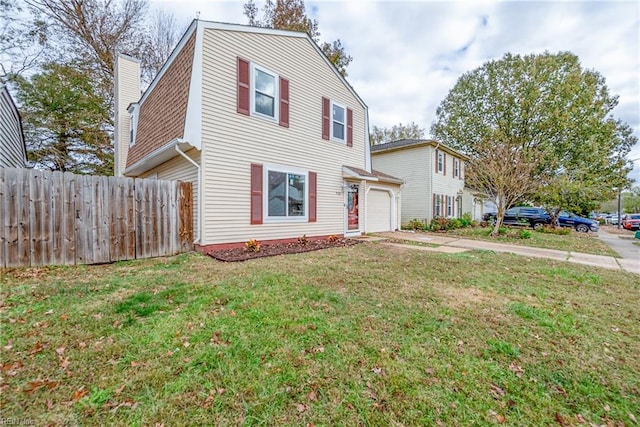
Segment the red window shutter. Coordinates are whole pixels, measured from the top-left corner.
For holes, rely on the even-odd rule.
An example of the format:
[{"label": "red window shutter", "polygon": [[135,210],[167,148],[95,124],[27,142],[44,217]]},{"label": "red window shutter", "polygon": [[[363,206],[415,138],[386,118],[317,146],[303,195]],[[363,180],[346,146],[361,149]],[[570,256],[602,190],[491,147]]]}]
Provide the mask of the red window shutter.
[{"label": "red window shutter", "polygon": [[309,204],[309,209],[308,222],[317,222],[317,172],[309,172],[309,199],[308,206]]},{"label": "red window shutter", "polygon": [[279,125],[285,127],[289,128],[289,80],[282,78],[280,78],[280,102],[279,121]]},{"label": "red window shutter", "polygon": [[443,175],[447,176],[446,175],[446,164],[447,166],[446,159],[446,153],[443,153]]},{"label": "red window shutter", "polygon": [[263,180],[263,166],[260,164],[251,164],[251,224],[262,224],[263,220],[263,202],[262,198]]},{"label": "red window shutter", "polygon": [[437,196],[434,192],[433,197],[433,204],[432,213],[432,217],[435,217],[437,215],[436,210],[436,198]]},{"label": "red window shutter", "polygon": [[353,111],[349,108],[347,108],[347,144],[345,144],[349,147],[353,147]]},{"label": "red window shutter", "polygon": [[249,92],[250,81],[249,62],[238,57],[237,60],[237,113],[248,115],[250,114],[249,106],[250,108],[250,90]]},{"label": "red window shutter", "polygon": [[330,101],[328,98],[322,97],[322,138],[328,141],[330,130]]}]

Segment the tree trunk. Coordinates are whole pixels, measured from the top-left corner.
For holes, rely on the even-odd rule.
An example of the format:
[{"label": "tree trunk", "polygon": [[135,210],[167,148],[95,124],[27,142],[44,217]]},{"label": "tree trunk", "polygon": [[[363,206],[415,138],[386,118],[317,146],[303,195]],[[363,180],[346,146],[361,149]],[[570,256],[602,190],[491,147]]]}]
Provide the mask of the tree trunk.
[{"label": "tree trunk", "polygon": [[497,207],[496,220],[494,227],[491,233],[490,232],[490,236],[495,237],[499,235],[499,230],[502,225],[503,220],[505,211],[505,207],[500,202]]}]

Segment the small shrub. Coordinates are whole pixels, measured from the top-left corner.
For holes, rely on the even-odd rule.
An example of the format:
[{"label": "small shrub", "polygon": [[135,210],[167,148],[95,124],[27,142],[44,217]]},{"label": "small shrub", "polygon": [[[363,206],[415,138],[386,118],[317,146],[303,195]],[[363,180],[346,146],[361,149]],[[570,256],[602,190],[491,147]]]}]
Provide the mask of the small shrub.
[{"label": "small shrub", "polygon": [[524,229],[519,231],[519,238],[522,239],[530,239],[532,236],[532,234],[530,230],[526,230]]},{"label": "small shrub", "polygon": [[449,229],[449,224],[450,222],[448,218],[443,217],[439,217],[435,216],[431,221],[428,227],[428,230],[433,231],[445,231]]},{"label": "small shrub", "polygon": [[252,239],[245,243],[245,245],[246,249],[251,252],[259,252],[260,250],[261,243],[257,240],[256,239]]},{"label": "small shrub", "polygon": [[425,223],[422,221],[415,218],[409,221],[406,227],[406,229],[411,230],[423,230],[425,227]]},{"label": "small shrub", "polygon": [[499,227],[498,232],[499,235],[506,235],[508,232],[508,228],[506,227]]},{"label": "small shrub", "polygon": [[340,239],[338,235],[330,235],[327,239],[329,243],[334,243],[338,241]]},{"label": "small shrub", "polygon": [[449,225],[448,229],[455,229],[464,227],[462,222],[461,219],[455,218],[453,218],[449,220]]},{"label": "small shrub", "polygon": [[305,235],[298,237],[297,240],[299,244],[304,246],[304,245],[308,244],[308,237],[307,239],[306,235]]},{"label": "small shrub", "polygon": [[474,221],[473,220],[470,212],[465,212],[460,219],[461,227],[464,228],[468,227],[472,225]]}]

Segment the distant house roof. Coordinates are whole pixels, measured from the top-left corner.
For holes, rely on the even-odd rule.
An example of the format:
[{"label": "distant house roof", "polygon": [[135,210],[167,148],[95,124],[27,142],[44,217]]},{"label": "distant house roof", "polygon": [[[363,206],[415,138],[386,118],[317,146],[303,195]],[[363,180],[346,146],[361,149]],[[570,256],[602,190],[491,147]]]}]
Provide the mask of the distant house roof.
[{"label": "distant house roof", "polygon": [[371,153],[372,155],[384,152],[408,148],[423,146],[432,146],[459,157],[467,161],[467,156],[445,145],[434,140],[424,139],[402,139],[390,142],[371,146]]}]

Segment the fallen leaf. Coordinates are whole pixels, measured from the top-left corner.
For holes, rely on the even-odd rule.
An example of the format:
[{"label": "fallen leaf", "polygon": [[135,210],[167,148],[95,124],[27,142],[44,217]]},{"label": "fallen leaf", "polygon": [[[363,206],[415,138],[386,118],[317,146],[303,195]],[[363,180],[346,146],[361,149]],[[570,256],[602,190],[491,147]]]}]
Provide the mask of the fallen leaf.
[{"label": "fallen leaf", "polygon": [[80,388],[73,393],[72,397],[72,401],[76,401],[87,395],[88,391],[83,387],[85,386],[81,386]]},{"label": "fallen leaf", "polygon": [[41,352],[44,348],[44,346],[41,342],[37,342],[34,347],[30,350],[28,354],[30,355],[34,355]]},{"label": "fallen leaf", "polygon": [[53,410],[55,406],[52,400],[47,400],[47,409],[49,410]]},{"label": "fallen leaf", "polygon": [[69,360],[68,356],[67,358],[60,358],[60,367],[62,370],[66,370],[70,363]]},{"label": "fallen leaf", "polygon": [[511,362],[509,366],[509,368],[517,377],[521,377],[525,370],[514,362]]},{"label": "fallen leaf", "polygon": [[307,399],[308,400],[314,402],[318,400],[317,395],[315,391],[311,391],[306,395]]},{"label": "fallen leaf", "polygon": [[628,415],[630,419],[634,424],[638,424],[636,419],[634,415],[631,413],[628,414]]},{"label": "fallen leaf", "polygon": [[58,355],[60,356],[64,353],[65,349],[65,347],[60,347],[55,350]]},{"label": "fallen leaf", "polygon": [[580,423],[582,423],[586,424],[587,422],[581,414],[576,414],[575,416],[576,420]]},{"label": "fallen leaf", "polygon": [[63,321],[68,319],[68,315],[64,314],[60,316],[60,319],[63,320]]},{"label": "fallen leaf", "polygon": [[49,310],[44,313],[45,315],[49,315],[53,314],[54,310],[52,309]]},{"label": "fallen leaf", "polygon": [[610,410],[610,406],[607,404],[605,404],[603,408],[605,412],[609,412]]},{"label": "fallen leaf", "polygon": [[116,389],[115,390],[114,392],[116,396],[121,394],[124,389],[125,389],[126,385],[127,384],[123,384],[122,386]]},{"label": "fallen leaf", "polygon": [[505,395],[505,394],[504,390],[500,387],[492,383],[490,385],[490,393],[494,398],[499,399],[501,399],[499,398]]},{"label": "fallen leaf", "polygon": [[377,367],[372,368],[372,372],[375,374],[383,376],[385,375],[385,373],[384,369],[381,368],[376,366]]},{"label": "fallen leaf", "polygon": [[302,413],[306,411],[308,408],[308,406],[304,404],[300,403],[298,403],[297,405],[296,403],[296,407],[298,411],[298,412]]},{"label": "fallen leaf", "polygon": [[563,426],[567,426],[569,425],[560,414],[556,413],[555,412],[554,417],[555,421],[560,425]]},{"label": "fallen leaf", "polygon": [[505,417],[503,415],[497,414],[496,417],[496,421],[500,424],[504,424],[505,421]]},{"label": "fallen leaf", "polygon": [[27,387],[22,391],[26,393],[31,393],[37,390],[42,388],[46,388],[50,390],[57,387],[60,383],[56,381],[44,380],[37,380],[33,381],[29,381]]},{"label": "fallen leaf", "polygon": [[325,348],[323,347],[318,347],[313,349],[313,352],[317,354],[318,353],[323,353],[325,352]]},{"label": "fallen leaf", "polygon": [[13,346],[13,344],[12,340],[8,340],[7,345],[3,346],[3,349],[6,350],[11,350]]}]

